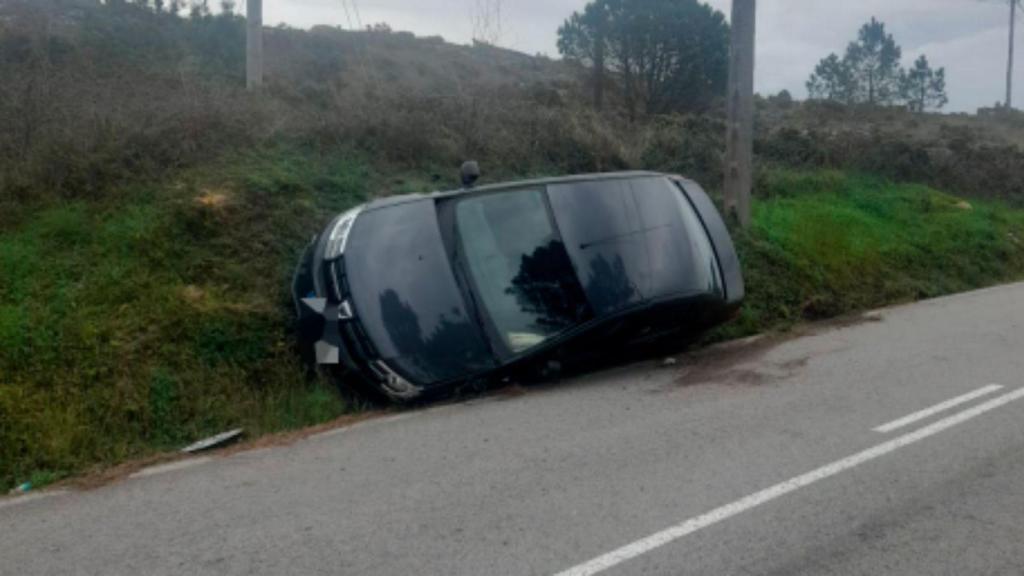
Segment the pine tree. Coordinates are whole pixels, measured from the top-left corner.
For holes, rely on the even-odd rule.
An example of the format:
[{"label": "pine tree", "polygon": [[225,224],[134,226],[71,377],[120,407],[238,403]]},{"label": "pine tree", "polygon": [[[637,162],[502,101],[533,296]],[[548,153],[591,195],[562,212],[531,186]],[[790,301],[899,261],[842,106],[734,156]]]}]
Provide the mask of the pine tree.
[{"label": "pine tree", "polygon": [[941,109],[948,101],[945,89],[945,71],[943,67],[933,71],[926,56],[922,55],[915,62],[911,69],[901,72],[901,93],[909,108],[916,112],[923,112],[929,109]]},{"label": "pine tree", "polygon": [[896,43],[892,35],[886,33],[884,23],[872,18],[870,22],[864,25],[859,32],[857,41],[848,46],[844,60],[852,77],[856,92],[856,100],[870,104],[892,104],[900,98],[900,61],[902,54],[901,48]]},{"label": "pine tree", "polygon": [[854,102],[855,88],[852,75],[849,66],[834,53],[819,62],[806,85],[810,98],[815,99],[823,99],[850,104]]}]

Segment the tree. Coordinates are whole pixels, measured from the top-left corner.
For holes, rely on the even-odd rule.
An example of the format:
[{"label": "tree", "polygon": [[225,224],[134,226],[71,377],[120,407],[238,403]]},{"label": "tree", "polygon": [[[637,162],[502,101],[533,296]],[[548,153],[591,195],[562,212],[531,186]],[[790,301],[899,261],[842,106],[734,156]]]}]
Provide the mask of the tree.
[{"label": "tree", "polygon": [[192,0],[189,10],[189,17],[194,20],[204,19],[210,16],[211,14],[208,0]]},{"label": "tree", "polygon": [[621,78],[627,106],[632,118],[639,104],[647,114],[705,107],[724,90],[728,70],[729,28],[722,13],[697,0],[593,0],[581,12],[574,13],[559,29],[559,52],[567,58],[592,67],[594,72],[595,102],[601,98],[605,71],[611,71]]},{"label": "tree", "polygon": [[821,60],[806,84],[810,98],[835,101],[849,104],[854,102],[855,89],[854,82],[850,67],[833,52],[827,57]]},{"label": "tree", "polygon": [[844,59],[852,77],[856,100],[870,104],[891,104],[898,100],[900,93],[900,61],[902,54],[901,49],[895,42],[891,34],[886,33],[884,24],[873,18],[870,22],[864,25],[859,32],[857,41],[849,45]]},{"label": "tree", "polygon": [[842,60],[834,52],[819,62],[806,84],[810,98],[829,100],[849,104],[890,105],[905,102],[913,109],[920,111],[931,108],[942,108],[948,101],[945,91],[945,69],[933,70],[923,54],[911,70],[905,71],[900,66],[902,51],[891,34],[886,33],[884,24],[873,17],[870,22],[860,28],[857,40],[849,44]]},{"label": "tree", "polygon": [[608,2],[592,2],[585,6],[583,13],[573,13],[558,30],[558,50],[564,56],[592,69],[591,81],[595,108],[601,108],[603,104],[606,65],[605,58],[608,43],[607,32],[609,25]]},{"label": "tree", "polygon": [[923,112],[929,109],[941,109],[948,101],[945,89],[945,69],[932,70],[926,56],[921,55],[915,62],[913,67],[906,71],[901,71],[900,83],[902,96],[910,109],[916,112]]}]

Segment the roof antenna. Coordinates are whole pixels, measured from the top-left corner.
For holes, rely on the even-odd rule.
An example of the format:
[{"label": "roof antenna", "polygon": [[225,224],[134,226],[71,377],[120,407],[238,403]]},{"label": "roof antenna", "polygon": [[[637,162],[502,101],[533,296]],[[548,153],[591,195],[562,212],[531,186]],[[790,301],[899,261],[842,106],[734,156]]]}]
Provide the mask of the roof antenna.
[{"label": "roof antenna", "polygon": [[478,163],[475,161],[470,160],[463,163],[460,169],[462,186],[466,189],[472,188],[480,176],[480,169]]}]

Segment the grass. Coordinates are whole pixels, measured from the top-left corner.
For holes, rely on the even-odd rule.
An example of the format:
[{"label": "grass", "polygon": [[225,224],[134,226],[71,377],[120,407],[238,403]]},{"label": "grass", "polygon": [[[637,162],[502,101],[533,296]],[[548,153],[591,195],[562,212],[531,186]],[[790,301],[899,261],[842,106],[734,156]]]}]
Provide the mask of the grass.
[{"label": "grass", "polygon": [[[381,190],[399,192],[423,191],[451,184],[426,172],[384,177],[356,155],[321,156],[303,149],[277,148],[219,159],[165,182],[128,185],[97,200],[23,205],[16,224],[0,224],[0,489],[29,480],[38,486],[88,468],[178,447],[192,440],[241,425],[253,435],[323,422],[352,410],[329,384],[307,374],[293,351],[287,290],[289,276],[301,247],[329,216]],[[878,178],[833,172],[773,171],[762,177],[751,230],[736,236],[748,284],[748,299],[739,318],[708,338],[725,339],[880,305],[939,295],[1018,278],[1024,274],[1024,211],[989,202],[974,202],[968,209],[956,198],[922,186],[893,184]]]},{"label": "grass", "polygon": [[370,171],[357,157],[321,158],[295,150],[274,150],[228,159],[160,185],[140,185],[120,190],[104,201],[60,203],[34,207],[20,224],[0,231],[0,489],[32,478],[56,479],[90,465],[109,463],[177,446],[199,437],[241,425],[253,434],[323,422],[350,409],[328,384],[307,377],[292,348],[287,288],[297,253],[329,215],[368,196]]},{"label": "grass", "polygon": [[1024,277],[1024,210],[991,201],[966,201],[921,185],[892,183],[877,177],[830,171],[799,172],[786,170],[769,170],[760,183],[759,200],[754,203],[752,228],[736,237],[749,292],[738,320],[712,333],[710,339],[726,339],[789,326],[800,321],[832,317],[865,309],[968,290]]}]

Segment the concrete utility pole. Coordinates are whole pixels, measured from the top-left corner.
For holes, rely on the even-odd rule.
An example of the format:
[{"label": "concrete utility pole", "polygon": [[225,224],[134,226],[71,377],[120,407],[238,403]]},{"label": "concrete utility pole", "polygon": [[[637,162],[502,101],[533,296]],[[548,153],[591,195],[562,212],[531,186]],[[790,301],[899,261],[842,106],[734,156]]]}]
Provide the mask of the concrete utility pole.
[{"label": "concrete utility pole", "polygon": [[753,100],[756,16],[756,0],[732,0],[730,63],[727,99],[728,119],[726,151],[724,196],[727,218],[735,218],[744,229],[750,225],[750,198],[752,185],[753,133],[754,104]]},{"label": "concrete utility pole", "polygon": [[247,9],[246,13],[247,23],[247,49],[246,72],[246,85],[249,90],[257,89],[262,85],[263,79],[263,25],[262,0],[247,0]]},{"label": "concrete utility pole", "polygon": [[1008,111],[1012,106],[1012,88],[1014,60],[1015,26],[1017,4],[1020,0],[1010,0],[1010,20],[1009,47],[1008,62],[1006,84],[1006,95],[1005,106]]}]

